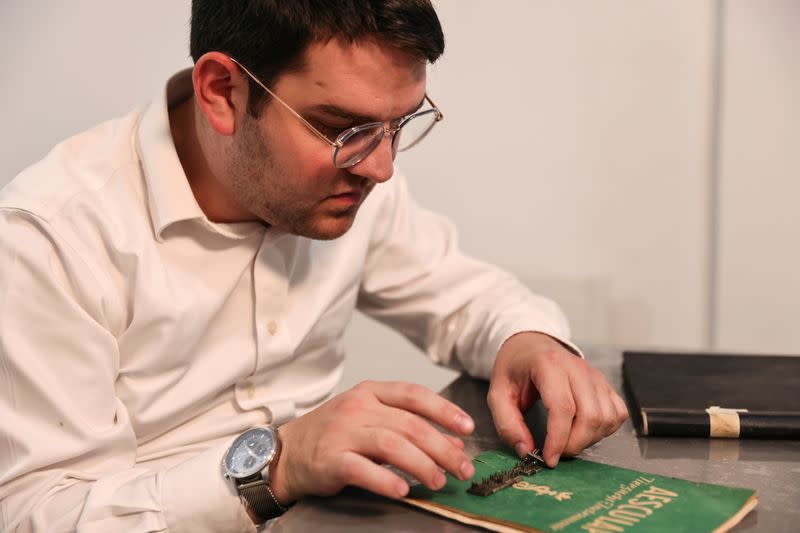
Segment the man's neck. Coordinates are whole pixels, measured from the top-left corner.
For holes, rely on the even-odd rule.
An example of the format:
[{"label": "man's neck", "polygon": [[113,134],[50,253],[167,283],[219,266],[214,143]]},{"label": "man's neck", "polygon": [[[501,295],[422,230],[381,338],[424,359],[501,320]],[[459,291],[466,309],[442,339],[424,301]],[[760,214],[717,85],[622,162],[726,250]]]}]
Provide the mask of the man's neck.
[{"label": "man's neck", "polygon": [[213,222],[228,223],[242,222],[253,219],[243,215],[242,211],[231,197],[222,183],[218,180],[209,166],[208,159],[198,134],[196,117],[197,109],[192,96],[186,100],[169,109],[169,121],[172,138],[180,161],[189,184],[198,204],[208,219]]}]

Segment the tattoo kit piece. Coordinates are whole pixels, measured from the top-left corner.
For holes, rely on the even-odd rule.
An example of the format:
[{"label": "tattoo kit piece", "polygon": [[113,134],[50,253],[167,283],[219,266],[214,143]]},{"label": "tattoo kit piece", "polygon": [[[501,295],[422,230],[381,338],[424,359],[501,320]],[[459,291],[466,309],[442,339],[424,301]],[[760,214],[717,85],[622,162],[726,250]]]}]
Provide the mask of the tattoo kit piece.
[{"label": "tattoo kit piece", "polygon": [[473,482],[467,490],[468,493],[485,497],[508,487],[521,480],[522,476],[531,476],[542,470],[545,466],[545,462],[541,456],[541,450],[535,449],[518,462],[513,468],[497,472],[483,479],[479,482]]}]

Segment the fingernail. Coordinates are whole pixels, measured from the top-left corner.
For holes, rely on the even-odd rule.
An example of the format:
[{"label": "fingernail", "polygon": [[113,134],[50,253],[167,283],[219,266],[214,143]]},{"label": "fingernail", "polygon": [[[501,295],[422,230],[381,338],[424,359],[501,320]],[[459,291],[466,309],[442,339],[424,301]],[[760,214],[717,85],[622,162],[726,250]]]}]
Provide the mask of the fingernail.
[{"label": "fingernail", "polygon": [[546,464],[551,468],[555,468],[557,465],[560,459],[560,454],[556,453],[552,453],[551,455],[547,456],[542,456],[546,458],[545,459]]},{"label": "fingernail", "polygon": [[445,475],[441,472],[438,472],[434,479],[434,487],[437,489],[443,488],[446,483],[446,479]]},{"label": "fingernail", "polygon": [[475,471],[474,467],[470,461],[464,461],[460,467],[460,471],[461,477],[465,480],[471,478]]},{"label": "fingernail", "polygon": [[459,414],[456,418],[456,423],[463,432],[468,433],[472,432],[474,428],[474,423],[472,419],[468,415],[464,414]]},{"label": "fingernail", "polygon": [[409,488],[408,484],[403,481],[399,481],[396,486],[396,490],[399,497],[404,497],[408,494]]},{"label": "fingernail", "polygon": [[515,450],[518,456],[520,457],[524,457],[530,450],[527,445],[523,442],[518,442],[515,446]]}]

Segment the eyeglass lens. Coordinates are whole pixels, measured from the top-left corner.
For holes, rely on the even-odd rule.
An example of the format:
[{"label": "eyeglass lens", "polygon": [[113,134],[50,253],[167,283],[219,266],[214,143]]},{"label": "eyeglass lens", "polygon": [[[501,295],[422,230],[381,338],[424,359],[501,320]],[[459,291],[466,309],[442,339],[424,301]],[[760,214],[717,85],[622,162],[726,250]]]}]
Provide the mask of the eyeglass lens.
[{"label": "eyeglass lens", "polygon": [[382,124],[376,124],[370,126],[354,128],[346,133],[340,140],[343,144],[335,151],[334,162],[337,167],[345,168],[356,164],[368,155],[381,141],[384,134],[384,130]]},{"label": "eyeglass lens", "polygon": [[437,115],[433,108],[416,115],[404,123],[399,131],[396,132],[393,141],[393,145],[396,152],[402,152],[414,147],[429,133],[435,124]]},{"label": "eyeglass lens", "polygon": [[[380,143],[385,133],[383,124],[377,124],[355,128],[345,133],[341,139],[342,145],[335,151],[334,162],[337,167],[344,168],[355,165],[372,152]],[[436,121],[436,112],[431,109],[408,118],[394,135],[392,142],[393,153],[410,149],[417,144],[430,132]]]}]

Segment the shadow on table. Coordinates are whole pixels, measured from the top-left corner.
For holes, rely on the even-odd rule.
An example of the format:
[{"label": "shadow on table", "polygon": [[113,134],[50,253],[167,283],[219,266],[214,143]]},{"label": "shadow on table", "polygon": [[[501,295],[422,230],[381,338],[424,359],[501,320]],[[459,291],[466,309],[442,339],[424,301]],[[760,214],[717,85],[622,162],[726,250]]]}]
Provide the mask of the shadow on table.
[{"label": "shadow on table", "polygon": [[[395,532],[434,533],[460,533],[466,531],[484,531],[479,528],[474,528],[450,521],[417,508],[413,508],[401,502],[390,500],[355,487],[348,487],[333,498],[309,498],[304,501],[305,509],[314,509],[313,518],[317,529],[326,532],[351,532],[357,523],[360,530],[376,531],[389,530]],[[292,516],[296,509],[292,509],[280,519],[275,521],[268,529],[269,533],[287,533],[297,531],[297,524],[304,521]],[[301,514],[304,509],[297,509]]]},{"label": "shadow on table", "polygon": [[640,437],[636,440],[643,459],[695,459],[712,461],[785,461],[785,457],[777,451],[786,447],[798,447],[786,441],[763,440],[757,439],[685,438]]}]

